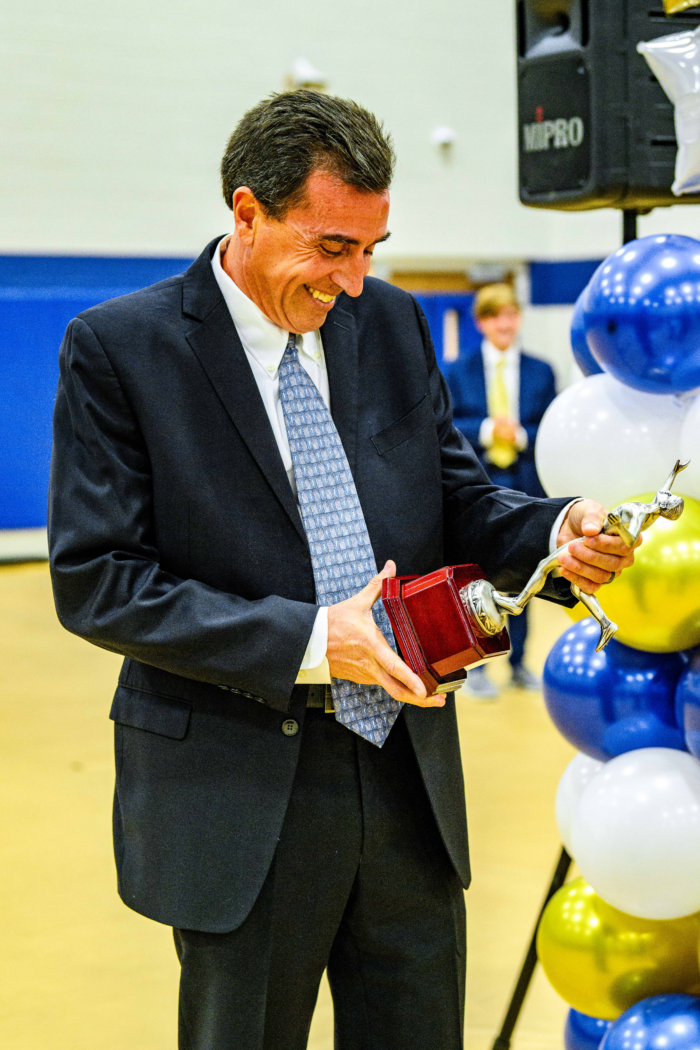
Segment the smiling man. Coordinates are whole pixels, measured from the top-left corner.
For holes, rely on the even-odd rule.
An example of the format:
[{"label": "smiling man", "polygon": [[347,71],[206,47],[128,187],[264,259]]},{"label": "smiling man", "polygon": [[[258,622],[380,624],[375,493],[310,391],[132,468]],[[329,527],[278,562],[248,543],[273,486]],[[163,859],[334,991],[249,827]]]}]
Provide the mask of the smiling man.
[{"label": "smiling man", "polygon": [[465,941],[463,891],[469,872],[463,788],[453,697],[431,696],[399,656],[379,596],[385,575],[426,573],[448,563],[478,562],[499,589],[518,591],[551,546],[579,536],[548,596],[567,601],[569,580],[592,592],[633,560],[619,538],[599,536],[604,509],[589,500],[535,499],[491,485],[468,442],[452,426],[450,398],[436,363],[426,322],[411,295],[367,277],[373,248],[386,238],[393,150],[377,119],[354,103],[307,91],[266,99],[246,114],[232,136],[222,162],[223,194],[234,215],[233,233],[214,240],[184,275],[87,311],[70,324],[62,347],[50,501],[51,564],[58,615],[68,630],[125,657],[112,708],[116,736],[115,851],[121,897],[132,909],[173,927],[180,964],[180,1050],[304,1050],[323,969],[333,990],[337,1050],[457,1050],[462,1047]]}]

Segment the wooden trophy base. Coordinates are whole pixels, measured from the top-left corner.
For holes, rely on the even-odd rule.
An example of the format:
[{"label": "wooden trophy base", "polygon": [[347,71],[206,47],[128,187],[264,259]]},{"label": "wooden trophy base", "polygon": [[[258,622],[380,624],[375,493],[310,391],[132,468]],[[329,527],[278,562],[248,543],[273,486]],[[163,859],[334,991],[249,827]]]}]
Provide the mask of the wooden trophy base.
[{"label": "wooden trophy base", "polygon": [[446,567],[424,576],[407,576],[390,578],[383,581],[382,598],[403,658],[421,680],[430,694],[453,691],[466,681],[466,668],[510,652],[510,639],[506,628],[496,635],[487,635],[480,627],[459,592],[473,581],[486,579],[478,565],[459,565]]}]

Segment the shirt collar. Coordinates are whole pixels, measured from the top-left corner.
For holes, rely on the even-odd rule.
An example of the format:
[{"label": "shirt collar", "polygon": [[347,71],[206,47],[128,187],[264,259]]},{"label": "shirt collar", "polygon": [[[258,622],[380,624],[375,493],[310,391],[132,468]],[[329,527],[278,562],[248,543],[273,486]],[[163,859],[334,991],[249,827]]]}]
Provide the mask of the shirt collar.
[{"label": "shirt collar", "polygon": [[[213,273],[226,303],[239,336],[244,347],[262,366],[271,379],[275,378],[289,338],[289,332],[279,327],[269,320],[256,304],[240,289],[223,268],[221,261],[222,247],[228,236],[218,243],[212,258]],[[297,337],[297,346],[299,350],[318,362],[318,332],[310,332]],[[271,364],[275,367],[273,373],[268,369]]]},{"label": "shirt collar", "polygon": [[513,344],[505,351],[501,351],[492,344],[489,340],[485,338],[482,343],[482,350],[485,361],[489,367],[494,367],[500,361],[505,361],[507,366],[514,365],[519,361],[520,353],[520,347],[517,342]]}]

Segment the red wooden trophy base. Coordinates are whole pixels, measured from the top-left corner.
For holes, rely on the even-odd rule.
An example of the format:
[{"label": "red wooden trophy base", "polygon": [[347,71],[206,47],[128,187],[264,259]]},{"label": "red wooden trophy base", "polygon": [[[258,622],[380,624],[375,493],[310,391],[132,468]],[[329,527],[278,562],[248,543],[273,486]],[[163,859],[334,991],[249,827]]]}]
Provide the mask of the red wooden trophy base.
[{"label": "red wooden trophy base", "polygon": [[422,681],[429,693],[447,692],[459,687],[466,677],[465,669],[490,658],[508,653],[511,641],[506,628],[496,635],[485,635],[460,597],[460,590],[475,580],[486,579],[478,565],[460,565],[446,567],[421,577],[411,576],[389,578],[383,581],[382,598],[403,658]]}]

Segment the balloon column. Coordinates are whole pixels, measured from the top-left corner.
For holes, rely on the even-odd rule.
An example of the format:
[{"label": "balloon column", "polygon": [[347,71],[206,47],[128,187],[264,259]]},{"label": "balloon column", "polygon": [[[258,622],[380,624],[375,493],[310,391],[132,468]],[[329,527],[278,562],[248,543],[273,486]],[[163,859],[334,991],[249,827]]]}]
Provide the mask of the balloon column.
[{"label": "balloon column", "polygon": [[536,459],[542,482],[549,496],[587,495],[610,507],[626,500],[648,500],[677,458],[692,461],[673,489],[685,497],[685,512],[678,521],[658,520],[645,536],[634,566],[604,590],[600,601],[620,630],[603,651],[595,653],[599,627],[590,617],[573,624],[552,647],[544,671],[545,701],[554,724],[579,752],[563,774],[556,800],[556,818],[564,844],[579,866],[581,877],[564,886],[547,904],[538,931],[538,956],[551,983],[571,1007],[564,1034],[567,1050],[653,1050],[700,1050],[700,538],[700,260],[700,241],[674,235],[641,238],[619,249],[600,266],[575,305],[571,345],[585,378],[562,392],[546,413],[537,438]]}]

